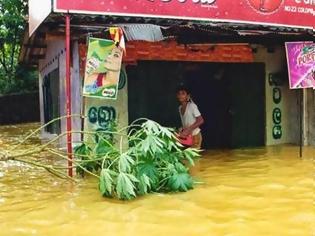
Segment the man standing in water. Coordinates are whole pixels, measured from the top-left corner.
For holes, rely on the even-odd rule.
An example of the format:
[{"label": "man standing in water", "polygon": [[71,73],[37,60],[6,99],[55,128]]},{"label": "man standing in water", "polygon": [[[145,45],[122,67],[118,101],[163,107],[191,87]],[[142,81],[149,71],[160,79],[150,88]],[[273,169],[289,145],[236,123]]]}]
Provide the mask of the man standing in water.
[{"label": "man standing in water", "polygon": [[192,147],[195,148],[200,149],[201,147],[202,141],[202,137],[200,127],[204,122],[204,120],[197,106],[192,100],[190,95],[190,91],[185,86],[181,85],[177,90],[177,98],[180,103],[179,110],[180,115],[182,123],[182,127],[179,134],[180,138],[188,139],[192,138]]}]

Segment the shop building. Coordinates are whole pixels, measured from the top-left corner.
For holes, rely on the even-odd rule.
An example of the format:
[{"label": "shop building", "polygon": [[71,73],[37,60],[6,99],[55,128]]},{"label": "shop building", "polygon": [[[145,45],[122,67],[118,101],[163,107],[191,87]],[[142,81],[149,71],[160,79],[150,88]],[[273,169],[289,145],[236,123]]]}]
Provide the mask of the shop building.
[{"label": "shop building", "polygon": [[[179,127],[178,106],[175,95],[176,87],[183,82],[191,88],[193,98],[198,105],[206,121],[203,127],[204,148],[235,148],[284,144],[298,144],[302,140],[305,145],[314,145],[315,135],[315,97],[313,89],[295,90],[289,89],[286,57],[284,43],[292,41],[314,41],[312,17],[307,11],[311,6],[290,1],[283,1],[256,8],[255,1],[240,0],[233,3],[229,1],[104,1],[92,0],[88,1],[42,0],[30,0],[30,20],[29,29],[26,33],[20,58],[21,62],[38,68],[39,74],[41,118],[42,125],[57,117],[66,116],[70,101],[72,114],[83,114],[88,118],[71,117],[72,130],[92,130],[105,129],[111,120],[116,119],[121,127],[138,118],[145,117],[155,120],[166,126]],[[120,78],[118,100],[108,100],[82,97],[82,87],[88,36],[106,38],[109,26],[117,26],[123,29],[126,40],[126,55],[123,60],[123,68]],[[43,138],[50,138],[57,134],[67,131],[68,121],[64,119],[47,127],[42,134]],[[80,134],[74,134],[71,141],[76,142],[82,138]],[[296,12],[289,7],[295,7],[301,10]],[[37,9],[41,4],[41,14]],[[67,42],[71,42],[71,46],[67,48]],[[63,139],[61,145],[67,142]],[[67,74],[67,60],[69,65]],[[303,129],[301,137],[301,124]]]}]

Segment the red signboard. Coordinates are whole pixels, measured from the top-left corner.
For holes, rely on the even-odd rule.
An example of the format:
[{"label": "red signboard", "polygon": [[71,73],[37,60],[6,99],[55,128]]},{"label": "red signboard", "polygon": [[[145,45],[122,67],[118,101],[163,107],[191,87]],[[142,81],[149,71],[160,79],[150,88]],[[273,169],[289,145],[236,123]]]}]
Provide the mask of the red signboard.
[{"label": "red signboard", "polygon": [[61,12],[80,13],[93,14],[150,17],[177,19],[202,20],[211,21],[236,22],[245,22],[266,25],[279,25],[297,27],[313,28],[315,25],[315,0],[79,0],[54,0],[54,12]]}]

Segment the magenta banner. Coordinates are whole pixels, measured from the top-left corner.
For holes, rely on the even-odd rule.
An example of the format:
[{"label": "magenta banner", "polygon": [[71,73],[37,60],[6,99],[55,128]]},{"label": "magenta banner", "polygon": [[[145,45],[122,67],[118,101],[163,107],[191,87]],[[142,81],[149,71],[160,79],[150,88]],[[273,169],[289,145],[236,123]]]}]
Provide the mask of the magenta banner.
[{"label": "magenta banner", "polygon": [[286,49],[288,65],[289,75],[290,89],[306,88],[311,88],[315,89],[315,44],[312,42],[286,42]]},{"label": "magenta banner", "polygon": [[116,15],[121,16],[153,17],[158,18],[185,19],[193,20],[214,21],[261,24],[268,25],[281,25],[294,27],[313,28],[315,25],[315,0],[54,0],[54,12],[65,12],[82,14]]}]

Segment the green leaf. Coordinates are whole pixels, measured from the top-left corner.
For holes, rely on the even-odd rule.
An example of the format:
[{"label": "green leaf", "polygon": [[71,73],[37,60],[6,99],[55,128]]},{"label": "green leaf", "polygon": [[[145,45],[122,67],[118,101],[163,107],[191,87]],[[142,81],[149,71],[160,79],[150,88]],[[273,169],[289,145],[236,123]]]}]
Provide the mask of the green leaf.
[{"label": "green leaf", "polygon": [[151,134],[150,134],[142,141],[141,142],[140,148],[146,153],[150,152],[153,156],[156,153],[162,153],[163,151],[163,140],[162,140],[158,137]]},{"label": "green leaf", "polygon": [[191,177],[188,173],[177,173],[173,175],[168,179],[167,185],[171,191],[178,192],[185,192],[193,188],[193,181]]},{"label": "green leaf", "polygon": [[170,164],[174,164],[178,162],[180,161],[178,160],[181,160],[176,153],[170,152],[165,152],[160,155],[159,156],[157,155],[162,160],[165,162],[169,163]]},{"label": "green leaf", "polygon": [[176,169],[174,164],[170,163],[166,166],[166,169],[169,174],[169,175],[173,175],[173,174],[177,173]]},{"label": "green leaf", "polygon": [[140,176],[138,186],[138,193],[141,195],[147,194],[150,191],[151,187],[151,181],[149,177],[145,174],[144,174]]},{"label": "green leaf", "polygon": [[112,172],[108,169],[104,169],[101,171],[100,178],[100,182],[99,186],[101,194],[108,197],[112,195],[112,191],[113,179],[111,175]]},{"label": "green leaf", "polygon": [[130,177],[131,176],[121,172],[118,176],[117,179],[117,184],[116,188],[117,196],[119,199],[125,200],[129,200],[135,197],[136,197],[135,188],[135,186]]},{"label": "green leaf", "polygon": [[124,172],[130,172],[131,170],[131,166],[135,164],[135,162],[132,157],[133,156],[128,155],[127,153],[123,153],[119,158],[119,166],[121,171]]},{"label": "green leaf", "polygon": [[191,166],[194,166],[195,165],[194,161],[190,156],[186,156],[186,158]]},{"label": "green leaf", "polygon": [[157,188],[158,180],[158,170],[154,164],[153,160],[146,160],[141,162],[140,162],[137,167],[137,176],[140,178],[144,175],[148,177],[152,186],[153,190],[156,186]]},{"label": "green leaf", "polygon": [[183,146],[179,145],[179,143],[174,139],[170,139],[166,141],[165,141],[167,145],[167,150],[170,152],[177,151],[177,152],[182,150],[180,148]]},{"label": "green leaf", "polygon": [[186,149],[182,152],[186,155],[189,155],[191,158],[200,157],[200,150],[193,148],[188,148]]},{"label": "green leaf", "polygon": [[147,134],[148,135],[152,134],[157,135],[161,134],[160,133],[160,127],[161,127],[158,123],[151,120],[147,120],[146,122],[142,124],[142,126]]},{"label": "green leaf", "polygon": [[185,167],[182,163],[178,162],[176,163],[175,164],[175,170],[179,173],[188,173],[188,168]]},{"label": "green leaf", "polygon": [[92,150],[88,145],[84,144],[82,144],[74,149],[74,154],[76,158],[79,165],[76,168],[76,173],[79,175],[84,176],[85,172],[84,168],[85,169],[92,172],[93,170],[97,170],[98,168],[98,167],[97,163],[92,160]]},{"label": "green leaf", "polygon": [[84,169],[83,170],[80,166],[76,166],[76,174],[82,177],[84,177],[85,172]]},{"label": "green leaf", "polygon": [[173,129],[167,128],[160,126],[159,129],[160,127],[160,132],[163,137],[166,137],[170,139],[175,138],[174,131]]},{"label": "green leaf", "polygon": [[99,189],[103,197],[104,196],[105,196],[107,191],[106,188],[106,184],[104,178],[101,177],[100,180],[99,185]]},{"label": "green leaf", "polygon": [[132,182],[138,182],[140,181],[136,178],[137,177],[132,174],[126,174],[130,179]]},{"label": "green leaf", "polygon": [[74,153],[77,158],[82,158],[82,156],[87,156],[91,154],[92,153],[92,149],[87,145],[83,143],[83,145],[82,143],[79,147],[78,145],[74,150]]},{"label": "green leaf", "polygon": [[190,165],[194,166],[194,159],[198,158],[200,156],[199,151],[199,150],[191,148],[188,148],[184,150],[179,154],[181,155],[186,159],[189,161]]},{"label": "green leaf", "polygon": [[97,157],[100,157],[105,156],[109,153],[114,151],[113,147],[112,146],[107,140],[102,139],[101,138],[95,147],[95,150],[94,151]]}]

